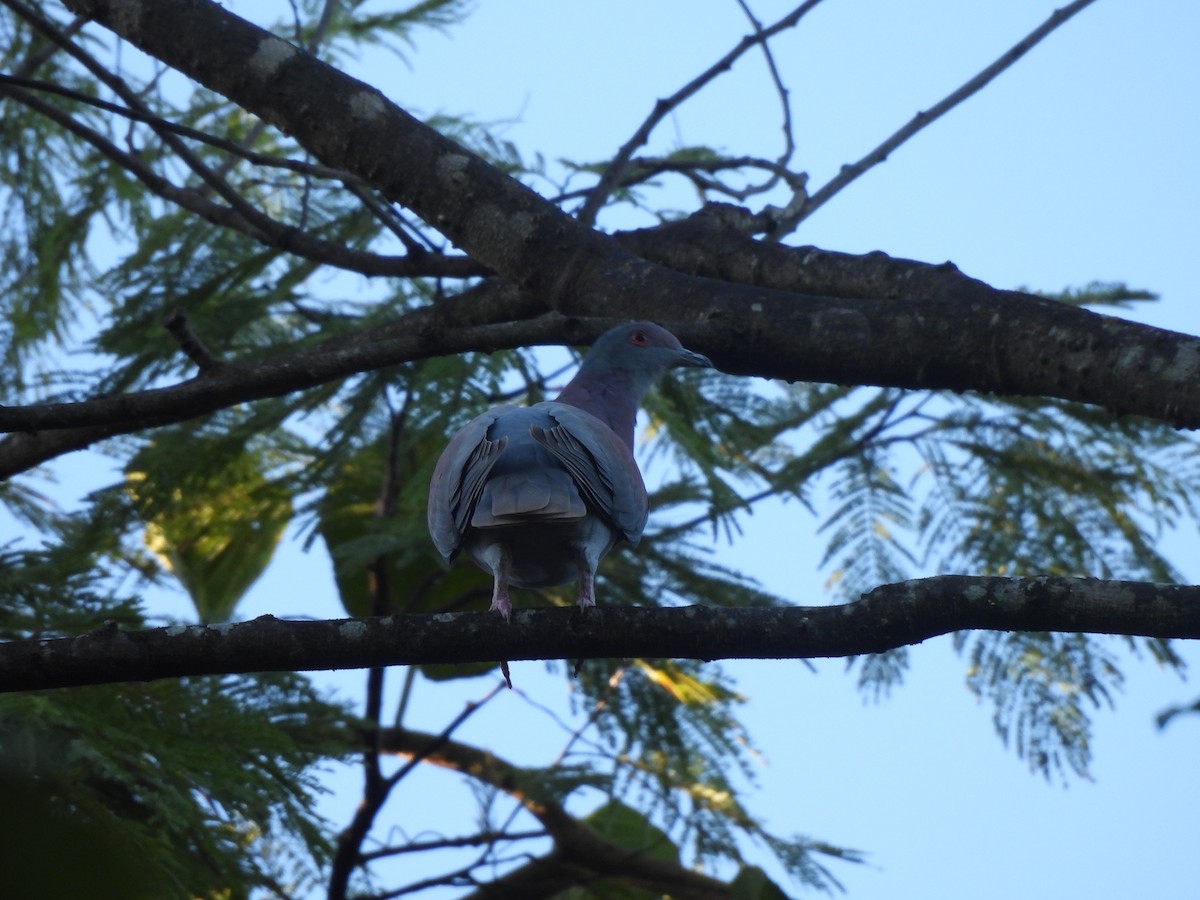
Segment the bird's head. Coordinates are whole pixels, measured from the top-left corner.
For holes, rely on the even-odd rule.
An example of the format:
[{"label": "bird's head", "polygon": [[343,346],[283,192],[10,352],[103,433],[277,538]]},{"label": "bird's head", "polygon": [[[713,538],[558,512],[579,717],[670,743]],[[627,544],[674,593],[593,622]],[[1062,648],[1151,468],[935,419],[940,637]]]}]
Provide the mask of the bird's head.
[{"label": "bird's head", "polygon": [[593,345],[584,362],[582,370],[599,377],[618,373],[624,375],[641,388],[648,389],[670,368],[679,367],[712,368],[712,363],[705,355],[686,349],[673,334],[657,324],[647,321],[637,321],[614,327],[601,335]]}]

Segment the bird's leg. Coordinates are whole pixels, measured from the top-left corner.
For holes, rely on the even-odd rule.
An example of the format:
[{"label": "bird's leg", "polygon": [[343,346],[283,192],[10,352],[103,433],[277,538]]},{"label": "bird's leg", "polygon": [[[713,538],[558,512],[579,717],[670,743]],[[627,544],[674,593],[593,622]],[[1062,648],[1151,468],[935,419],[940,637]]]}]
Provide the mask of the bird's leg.
[{"label": "bird's leg", "polygon": [[[579,575],[579,595],[577,601],[581,616],[583,611],[596,605],[594,589],[594,577],[595,567],[598,561],[590,558],[586,548],[578,548],[576,552]],[[575,661],[573,668],[573,677],[578,678],[584,662],[583,658]]]},{"label": "bird's leg", "polygon": [[[512,607],[508,586],[511,564],[509,552],[503,544],[496,544],[493,553],[489,553],[488,561],[492,569],[494,580],[492,601],[488,612],[498,612],[507,623],[511,623]],[[511,690],[513,686],[508,661],[500,660],[501,671],[507,686]]]},{"label": "bird's leg", "polygon": [[579,574],[579,593],[577,603],[582,610],[596,605],[594,587],[594,574],[597,561],[590,558],[586,548],[577,548],[577,562]]},{"label": "bird's leg", "polygon": [[497,558],[492,568],[494,577],[493,594],[489,612],[498,612],[506,622],[511,622],[512,606],[509,594],[510,557],[506,547],[499,545],[497,554]]}]

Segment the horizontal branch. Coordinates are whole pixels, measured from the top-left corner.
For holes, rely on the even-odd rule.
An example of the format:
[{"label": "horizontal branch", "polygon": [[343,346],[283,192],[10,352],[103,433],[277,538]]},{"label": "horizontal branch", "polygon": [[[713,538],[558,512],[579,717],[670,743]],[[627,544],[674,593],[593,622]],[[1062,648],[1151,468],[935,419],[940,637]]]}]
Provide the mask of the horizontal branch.
[{"label": "horizontal branch", "polygon": [[242,402],[284,395],[362,372],[441,354],[521,346],[534,334],[534,342],[550,343],[564,330],[561,316],[541,325],[542,341],[536,339],[540,328],[523,320],[545,311],[535,302],[493,283],[352,335],[335,337],[305,349],[231,362],[174,385],[123,394],[100,396],[77,402],[33,404],[21,407],[0,405],[0,431],[16,432],[0,440],[0,481],[65,453],[81,449],[106,438],[199,417]]},{"label": "horizontal branch", "polygon": [[[995,289],[947,265],[932,265],[873,254],[855,255],[760,242],[745,234],[734,207],[718,207],[661,228],[617,236],[614,241],[645,258],[639,307],[627,310],[618,305],[565,304],[574,315],[551,314],[539,299],[496,280],[374,328],[307,347],[239,361],[172,386],[75,402],[0,407],[0,432],[20,432],[0,441],[0,478],[9,477],[60,454],[111,436],[197,417],[237,404],[286,394],[370,370],[442,354],[590,340],[621,315],[649,317],[668,325],[689,345],[711,357],[723,372],[771,378],[1051,397],[1094,403],[1118,413],[1142,415],[1183,427],[1200,427],[1200,339],[1095,313],[1030,294]],[[586,324],[575,317],[607,316]]]},{"label": "horizontal branch", "polygon": [[[100,0],[65,0],[71,10],[94,17],[129,41],[286,131],[325,165],[377,186],[384,196],[411,209],[507,284],[511,303],[557,311],[560,339],[571,338],[572,318],[656,318],[731,373],[782,379],[1051,397],[1085,402],[1186,427],[1200,427],[1200,340],[981,284],[950,267],[903,264],[879,254],[855,257],[761,243],[723,221],[701,215],[642,238],[640,248],[586,227],[543,198],[389,102],[382,94],[206,0],[178,0],[168,6]],[[155,392],[42,407],[0,409],[0,430],[95,429],[68,437],[24,436],[0,451],[0,478],[45,459],[48,448],[79,447],[100,434],[132,431],[422,356],[533,343],[533,327],[506,331],[511,344],[498,340],[493,329],[462,332],[449,323],[426,329],[420,312],[388,348],[366,335],[362,347],[315,348],[224,369],[223,379],[206,377]],[[814,289],[807,271],[837,272],[827,291]],[[530,318],[493,306],[489,323]],[[848,280],[866,289],[844,291]]]},{"label": "horizontal branch", "polygon": [[181,626],[126,632],[108,626],[74,638],[20,641],[0,645],[0,693],[185,676],[271,671],[347,669],[394,665],[465,663],[501,660],[676,657],[701,659],[842,657],[884,651],[962,629],[1084,632],[1164,638],[1200,638],[1200,587],[1055,577],[1016,578],[940,576],[878,587],[855,602],[838,606],[729,609],[697,606],[663,609],[608,607],[589,610],[529,609],[516,611],[510,626],[485,613],[414,615],[322,621],[285,621],[269,616],[238,624]]}]

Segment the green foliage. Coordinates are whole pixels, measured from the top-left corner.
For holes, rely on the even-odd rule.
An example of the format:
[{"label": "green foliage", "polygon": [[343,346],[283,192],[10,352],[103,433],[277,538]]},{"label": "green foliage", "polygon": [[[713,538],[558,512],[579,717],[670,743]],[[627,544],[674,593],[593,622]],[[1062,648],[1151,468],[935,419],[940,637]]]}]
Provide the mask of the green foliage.
[{"label": "green foliage", "polygon": [[787,895],[776,885],[768,879],[764,871],[758,867],[743,867],[731,884],[731,900],[788,900]]},{"label": "green foliage", "polygon": [[0,698],[0,732],[7,771],[50,808],[71,809],[74,823],[106,833],[119,846],[131,849],[154,881],[171,885],[166,895],[208,896],[232,887],[310,882],[329,851],[329,835],[312,809],[318,782],[310,768],[337,749],[314,738],[337,711],[325,706],[300,676],[276,675],[264,677],[191,679],[140,686],[109,686]]},{"label": "green foliage", "polygon": [[[0,864],[5,874],[5,890],[15,897],[62,897],[85,896],[101,900],[155,900],[177,893],[162,870],[146,864],[142,846],[124,830],[114,830],[104,821],[83,821],[64,806],[45,781],[13,773],[7,762],[0,764],[0,792],[6,800],[0,811]],[[71,865],[64,865],[60,854],[65,846],[71,848]]]},{"label": "green foliage", "polygon": [[[60,870],[62,849],[79,841],[79,854],[104,851],[95,874],[109,872],[114,880],[97,882],[97,891],[126,883],[131,897],[190,897],[245,896],[251,888],[311,884],[330,849],[329,830],[314,810],[320,763],[347,754],[348,713],[325,699],[301,676],[290,674],[186,679],[142,685],[113,685],[40,693],[0,695],[0,779],[15,797],[27,797],[29,807],[6,804],[7,814],[0,814],[0,830],[21,838],[5,842],[6,853],[26,846],[20,868],[5,867],[15,879]],[[0,637],[6,640],[71,636],[111,622],[126,628],[146,627],[136,601],[111,594],[96,578],[98,566],[57,549],[6,553],[0,559]],[[78,866],[71,866],[61,875],[64,889]],[[75,521],[71,533],[85,539],[87,530]],[[35,822],[44,822],[46,831],[29,832]],[[24,831],[12,817],[19,809]]]},{"label": "green foliage", "polygon": [[753,784],[756,752],[736,716],[736,707],[744,701],[726,676],[712,666],[689,660],[639,660],[625,667],[596,660],[582,667],[578,675],[581,691],[595,707],[609,713],[596,719],[596,727],[614,759],[610,793],[660,823],[666,839],[708,865],[742,864],[738,840],[748,837],[767,846],[798,883],[829,892],[838,884],[822,861],[823,857],[859,862],[855,851],[797,836],[785,837],[769,832],[738,799],[748,784]]},{"label": "green foliage", "polygon": [[[638,811],[613,799],[591,813],[583,820],[597,833],[613,843],[638,855],[670,861],[679,861],[679,850],[666,835]],[[645,900],[656,900],[660,895],[606,880],[602,880],[594,884],[572,888],[554,895],[554,900]]]},{"label": "green foliage", "polygon": [[266,477],[264,453],[232,446],[227,439],[196,434],[193,428],[162,430],[134,456],[126,470],[128,490],[145,523],[145,544],[188,591],[201,622],[227,622],[241,598],[267,566],[293,513],[288,487]]},{"label": "green foliage", "polygon": [[998,734],[1006,744],[1013,745],[1033,770],[1047,776],[1068,771],[1087,777],[1091,751],[1089,710],[1114,704],[1113,695],[1124,683],[1116,655],[1109,646],[1086,635],[1029,632],[1009,634],[985,633],[975,636],[958,635],[956,644],[969,647],[968,685],[978,695],[995,701],[993,720]]}]

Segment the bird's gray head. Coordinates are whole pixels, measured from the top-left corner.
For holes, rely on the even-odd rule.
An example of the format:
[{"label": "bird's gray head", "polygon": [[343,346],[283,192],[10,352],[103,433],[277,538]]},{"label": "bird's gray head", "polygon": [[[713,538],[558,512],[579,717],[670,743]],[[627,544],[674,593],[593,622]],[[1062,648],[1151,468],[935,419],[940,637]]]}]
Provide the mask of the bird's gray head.
[{"label": "bird's gray head", "polygon": [[604,333],[596,340],[584,361],[579,374],[591,377],[610,378],[615,375],[627,378],[643,392],[650,387],[670,368],[682,366],[712,368],[711,360],[701,354],[686,349],[674,335],[661,326],[649,321],[638,321],[617,326]]}]

